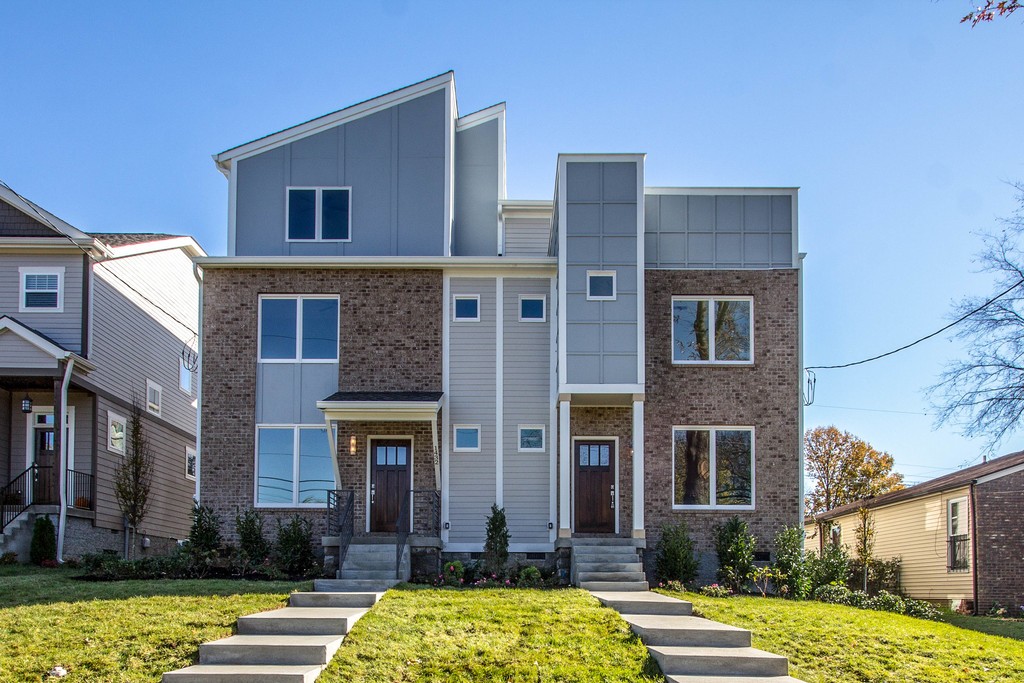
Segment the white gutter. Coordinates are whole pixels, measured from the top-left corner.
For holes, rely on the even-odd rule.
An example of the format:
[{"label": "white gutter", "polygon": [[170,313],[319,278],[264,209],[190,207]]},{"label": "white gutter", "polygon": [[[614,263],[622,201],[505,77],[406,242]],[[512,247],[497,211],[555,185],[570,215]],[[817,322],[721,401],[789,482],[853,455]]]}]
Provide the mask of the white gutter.
[{"label": "white gutter", "polygon": [[425,256],[388,257],[346,256],[266,256],[262,257],[209,257],[194,259],[195,263],[204,268],[229,267],[274,268],[373,268],[377,269],[400,268],[433,268],[437,269],[482,268],[521,269],[530,268],[550,270],[557,267],[557,259],[553,257],[531,257],[519,258],[497,257],[447,257]]},{"label": "white gutter", "polygon": [[56,557],[57,563],[63,563],[63,549],[65,534],[67,512],[66,487],[67,450],[68,446],[66,437],[68,433],[66,426],[67,413],[68,387],[76,358],[72,355],[68,355],[61,387],[60,415],[55,415],[55,423],[60,431],[59,438],[60,446],[58,479],[59,493],[59,521],[57,541]]},{"label": "white gutter", "polygon": [[195,375],[197,397],[196,404],[195,431],[195,450],[196,454],[195,473],[195,484],[194,499],[197,503],[200,499],[200,480],[202,468],[201,447],[201,438],[202,392],[203,344],[203,280],[199,266],[193,260],[193,273],[198,283],[198,299],[199,307],[198,314],[197,369]]}]

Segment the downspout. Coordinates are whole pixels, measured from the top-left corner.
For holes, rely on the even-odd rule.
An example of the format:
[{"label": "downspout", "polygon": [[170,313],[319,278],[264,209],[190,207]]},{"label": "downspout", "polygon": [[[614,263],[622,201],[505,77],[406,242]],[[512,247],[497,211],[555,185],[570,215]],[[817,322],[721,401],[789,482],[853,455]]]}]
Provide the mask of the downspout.
[{"label": "downspout", "polygon": [[198,265],[193,261],[193,272],[198,284],[198,333],[197,350],[196,389],[195,446],[196,455],[195,472],[195,484],[194,499],[197,503],[200,499],[200,480],[202,468],[201,447],[201,427],[203,372],[203,278]]},{"label": "downspout", "polygon": [[976,505],[975,497],[977,480],[975,479],[970,482],[969,495],[969,507],[971,534],[971,558],[970,563],[972,575],[973,607],[973,614],[976,616],[980,613],[978,599],[978,582],[977,559],[977,526]]},{"label": "downspout", "polygon": [[58,479],[59,493],[59,521],[56,554],[57,563],[63,563],[63,550],[65,534],[67,511],[66,489],[67,449],[67,412],[68,388],[74,365],[74,356],[67,355],[65,370],[61,386],[60,417],[59,421],[55,418],[55,422],[59,422],[59,428],[63,431],[60,435],[60,445]]}]

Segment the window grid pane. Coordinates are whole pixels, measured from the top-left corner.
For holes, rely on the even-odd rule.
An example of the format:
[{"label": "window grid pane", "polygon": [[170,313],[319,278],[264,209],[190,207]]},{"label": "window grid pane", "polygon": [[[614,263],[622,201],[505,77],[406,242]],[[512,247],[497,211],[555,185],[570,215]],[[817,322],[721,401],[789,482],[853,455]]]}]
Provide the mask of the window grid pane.
[{"label": "window grid pane", "polygon": [[288,224],[288,238],[295,240],[312,240],[316,238],[315,231],[316,189],[293,189],[289,191]]},{"label": "window grid pane", "polygon": [[614,294],[614,280],[612,276],[608,275],[591,275],[589,278],[588,289],[588,293],[591,298],[611,298]]},{"label": "window grid pane", "polygon": [[323,504],[327,502],[327,491],[334,488],[334,476],[329,443],[326,429],[303,428],[299,430],[299,479],[298,504]]},{"label": "window grid pane", "polygon": [[752,501],[751,494],[751,432],[747,430],[716,430],[715,435],[716,490],[716,505],[750,505]]},{"label": "window grid pane", "polygon": [[261,335],[260,339],[262,359],[296,359],[296,351],[297,303],[296,299],[264,299],[260,302],[262,307],[261,322]]},{"label": "window grid pane", "polygon": [[294,496],[293,451],[294,433],[293,429],[261,428],[259,432],[258,449],[258,467],[257,502],[263,504],[274,504],[291,505]]},{"label": "window grid pane", "polygon": [[475,320],[479,318],[479,301],[475,298],[455,298],[455,320]]},{"label": "window grid pane", "polygon": [[322,193],[321,239],[328,240],[338,239],[342,240],[349,239],[349,190],[325,190]]},{"label": "window grid pane", "polygon": [[729,301],[715,302],[715,359],[725,361],[747,361],[751,360],[750,345],[750,301]]},{"label": "window grid pane", "polygon": [[338,357],[338,301],[334,299],[302,299],[302,359],[334,359]]},{"label": "window grid pane", "polygon": [[676,430],[674,436],[675,477],[674,486],[674,505],[710,505],[710,479],[711,475],[710,432],[706,430]]},{"label": "window grid pane", "polygon": [[523,298],[520,303],[521,308],[520,317],[524,320],[543,320],[545,315],[544,306],[545,302],[543,298]]},{"label": "window grid pane", "polygon": [[708,302],[703,300],[673,302],[673,361],[705,361],[710,359],[708,330],[709,324],[709,309]]},{"label": "window grid pane", "polygon": [[456,448],[474,450],[479,448],[479,430],[474,428],[458,428],[456,431]]},{"label": "window grid pane", "polygon": [[520,450],[540,450],[544,449],[544,434],[543,429],[537,428],[524,428],[520,430]]}]

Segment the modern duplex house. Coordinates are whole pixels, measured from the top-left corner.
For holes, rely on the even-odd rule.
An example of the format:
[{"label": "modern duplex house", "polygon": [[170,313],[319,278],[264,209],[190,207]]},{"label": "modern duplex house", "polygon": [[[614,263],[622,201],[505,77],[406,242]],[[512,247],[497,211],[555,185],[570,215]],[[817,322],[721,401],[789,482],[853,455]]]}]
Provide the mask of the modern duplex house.
[{"label": "modern duplex house", "polygon": [[329,556],[363,544],[404,544],[447,554],[480,553],[491,504],[505,508],[513,551],[532,561],[567,557],[580,543],[652,549],[663,523],[686,521],[709,569],[713,568],[712,527],[735,514],[747,520],[765,554],[778,528],[801,523],[801,286],[796,189],[645,187],[645,154],[562,154],[556,160],[553,198],[523,200],[506,197],[505,104],[462,115],[450,72],[219,153],[214,160],[229,182],[228,256],[197,259],[203,272],[200,496],[226,517],[253,505],[274,520],[305,514],[325,538]]},{"label": "modern duplex house", "polygon": [[48,514],[58,527],[59,549],[65,558],[106,549],[123,551],[126,541],[123,520],[113,488],[114,475],[125,452],[133,397],[144,409],[144,426],[154,461],[150,509],[139,532],[139,541],[157,552],[188,536],[195,484],[196,410],[197,385],[192,372],[197,351],[198,285],[190,259],[206,255],[193,238],[160,234],[85,233],[0,184],[0,498],[3,530],[0,540],[0,552],[13,552],[26,561],[34,517]]}]

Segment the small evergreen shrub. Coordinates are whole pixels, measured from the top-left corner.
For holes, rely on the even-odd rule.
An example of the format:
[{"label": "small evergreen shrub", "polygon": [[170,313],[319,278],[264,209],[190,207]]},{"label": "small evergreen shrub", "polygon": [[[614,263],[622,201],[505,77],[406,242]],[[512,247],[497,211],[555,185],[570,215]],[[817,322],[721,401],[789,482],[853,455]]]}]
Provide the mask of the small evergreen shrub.
[{"label": "small evergreen shrub", "polygon": [[310,521],[295,514],[288,523],[283,525],[278,521],[278,533],[274,551],[274,558],[278,569],[291,578],[309,578],[319,575],[321,568],[317,560],[313,544],[312,525]]},{"label": "small evergreen shrub", "polygon": [[535,566],[523,566],[519,573],[517,583],[517,587],[530,588],[536,588],[543,585],[543,579],[540,570]]},{"label": "small evergreen shrub", "polygon": [[905,606],[904,601],[900,596],[892,594],[887,591],[880,591],[878,594],[868,599],[865,605],[868,609],[890,612],[901,614],[905,613]]},{"label": "small evergreen shrub", "polygon": [[56,561],[56,538],[55,527],[47,514],[36,518],[34,523],[30,547],[30,559],[33,564],[42,566],[45,561]]},{"label": "small evergreen shrub", "polygon": [[808,597],[811,591],[811,583],[810,570],[807,555],[804,550],[804,531],[800,526],[784,527],[776,536],[775,541],[776,561],[774,567],[780,573],[776,580],[778,593],[784,597],[795,599],[804,599]]},{"label": "small evergreen shrub", "polygon": [[5,566],[14,565],[18,564],[17,555],[15,552],[9,552],[11,551],[3,553],[0,557],[0,566]]},{"label": "small evergreen shrub", "polygon": [[812,588],[814,591],[823,586],[835,584],[845,586],[849,583],[851,575],[851,563],[846,546],[828,543],[819,554],[811,553],[808,558],[808,569],[810,576]]},{"label": "small evergreen shrub", "polygon": [[927,601],[904,598],[904,604],[905,608],[904,612],[907,616],[924,619],[933,620],[939,620],[941,616],[941,612],[933,605]]},{"label": "small evergreen shrub", "polygon": [[694,552],[694,545],[685,523],[681,522],[677,524],[665,524],[661,530],[661,536],[655,548],[655,571],[657,579],[662,582],[675,581],[685,584],[692,582],[696,577],[698,570],[698,562]]},{"label": "small evergreen shrub", "polygon": [[193,508],[193,520],[188,539],[188,546],[192,552],[215,552],[220,548],[222,541],[220,530],[221,520],[212,508],[196,503]]},{"label": "small evergreen shrub", "polygon": [[504,509],[492,503],[491,512],[486,521],[486,537],[484,547],[484,566],[487,571],[497,575],[503,575],[505,571],[509,553],[510,534],[508,530]]},{"label": "small evergreen shrub", "polygon": [[235,523],[240,545],[236,554],[236,569],[243,574],[248,574],[263,566],[271,552],[271,546],[264,534],[264,520],[261,513],[253,508],[248,508],[244,513],[236,514]]},{"label": "small evergreen shrub", "polygon": [[859,590],[852,590],[849,594],[845,603],[846,605],[862,609],[868,608],[869,601],[872,599],[866,592]]},{"label": "small evergreen shrub", "polygon": [[716,529],[715,547],[719,565],[716,578],[735,593],[739,593],[752,576],[755,568],[753,556],[756,539],[749,533],[747,524],[738,517],[734,517]]},{"label": "small evergreen shrub", "polygon": [[464,584],[465,569],[463,565],[460,561],[456,560],[455,561],[447,562],[443,566],[436,585],[443,586],[451,586],[458,587]]},{"label": "small evergreen shrub", "polygon": [[814,592],[814,598],[819,601],[832,604],[849,605],[851,591],[846,586],[842,585],[829,584],[817,587]]}]

